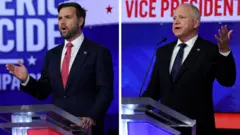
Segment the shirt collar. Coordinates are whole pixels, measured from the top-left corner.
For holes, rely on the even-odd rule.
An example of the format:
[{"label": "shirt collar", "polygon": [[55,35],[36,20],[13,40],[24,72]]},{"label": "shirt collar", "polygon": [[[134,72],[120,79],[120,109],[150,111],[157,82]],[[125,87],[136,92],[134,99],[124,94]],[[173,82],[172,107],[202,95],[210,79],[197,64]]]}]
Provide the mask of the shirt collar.
[{"label": "shirt collar", "polygon": [[[192,48],[196,41],[198,37],[198,35],[195,36],[186,42],[185,43],[187,46]],[[183,43],[179,38],[176,45],[177,46],[182,43]]]},{"label": "shirt collar", "polygon": [[[73,46],[73,47],[77,47],[81,45],[84,39],[84,36],[82,32],[80,36],[79,36],[71,42]],[[64,44],[65,48],[67,44],[68,43],[70,42],[65,39]]]}]

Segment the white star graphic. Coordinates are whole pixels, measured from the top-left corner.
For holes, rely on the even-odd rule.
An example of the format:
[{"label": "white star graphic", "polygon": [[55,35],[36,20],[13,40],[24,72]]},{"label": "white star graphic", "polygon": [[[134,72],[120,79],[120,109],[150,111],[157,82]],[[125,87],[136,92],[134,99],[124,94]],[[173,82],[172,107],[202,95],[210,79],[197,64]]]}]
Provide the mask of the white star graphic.
[{"label": "white star graphic", "polygon": [[29,58],[28,57],[28,62],[29,66],[34,65],[36,65],[36,61],[37,59],[32,56]]}]

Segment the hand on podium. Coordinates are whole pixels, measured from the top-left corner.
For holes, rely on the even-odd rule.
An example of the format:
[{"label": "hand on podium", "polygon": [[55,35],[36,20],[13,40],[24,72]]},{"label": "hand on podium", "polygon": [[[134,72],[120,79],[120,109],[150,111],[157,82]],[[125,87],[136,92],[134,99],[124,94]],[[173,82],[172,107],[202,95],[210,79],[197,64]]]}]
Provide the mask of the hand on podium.
[{"label": "hand on podium", "polygon": [[96,125],[96,123],[89,117],[80,117],[80,120],[82,120],[82,124],[80,125],[70,125],[73,127],[79,126],[80,127],[86,132],[94,125]]}]

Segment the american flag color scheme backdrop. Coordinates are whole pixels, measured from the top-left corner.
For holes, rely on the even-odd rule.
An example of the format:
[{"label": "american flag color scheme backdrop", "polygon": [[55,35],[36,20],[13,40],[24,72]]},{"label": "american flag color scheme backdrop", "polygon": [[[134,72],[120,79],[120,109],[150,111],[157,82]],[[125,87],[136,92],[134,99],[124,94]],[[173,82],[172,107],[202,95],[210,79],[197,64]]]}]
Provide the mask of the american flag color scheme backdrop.
[{"label": "american flag color scheme backdrop", "polygon": [[[43,59],[47,51],[52,48],[63,42],[58,29],[57,8],[60,3],[71,1],[69,0],[35,0],[31,1],[25,0],[1,0],[0,3],[0,106],[18,105],[41,104],[47,104],[51,103],[51,96],[47,99],[43,101],[37,101],[32,97],[26,94],[19,89],[19,84],[20,82],[7,71],[5,65],[7,63],[17,63],[17,59],[21,59],[29,71],[30,75],[37,79],[40,77],[40,73],[43,62]],[[118,41],[119,43],[118,35],[118,1],[112,0],[103,0],[99,1],[95,0],[70,0],[76,2],[86,9],[86,25],[83,31],[85,36],[92,40],[109,48],[112,54],[114,67],[114,100],[108,111],[109,115],[118,115]],[[118,129],[118,121],[106,125],[110,128]],[[119,118],[113,118],[117,120]]]},{"label": "american flag color scheme backdrop", "polygon": [[[214,36],[222,25],[227,25],[229,29],[233,29],[232,37],[230,42],[235,61],[237,68],[237,79],[235,85],[231,88],[221,87],[217,81],[214,82],[213,95],[214,108],[216,113],[221,113],[221,115],[216,114],[217,122],[217,127],[240,128],[240,124],[235,124],[225,120],[240,120],[240,116],[238,114],[240,111],[240,78],[239,74],[240,68],[240,41],[239,37],[240,33],[240,4],[239,0],[150,0],[146,1],[142,0],[123,0],[122,3],[122,76],[122,96],[127,97],[138,96],[146,72],[152,56],[154,52],[155,45],[165,37],[168,39],[165,43],[160,45],[161,46],[176,40],[172,32],[172,17],[174,11],[179,4],[186,3],[191,3],[197,6],[200,10],[202,17],[200,26],[199,35],[204,38],[216,43]],[[152,67],[144,86],[143,90],[145,90],[150,78]],[[229,113],[233,113],[229,119],[221,119],[224,117],[229,115]]]}]

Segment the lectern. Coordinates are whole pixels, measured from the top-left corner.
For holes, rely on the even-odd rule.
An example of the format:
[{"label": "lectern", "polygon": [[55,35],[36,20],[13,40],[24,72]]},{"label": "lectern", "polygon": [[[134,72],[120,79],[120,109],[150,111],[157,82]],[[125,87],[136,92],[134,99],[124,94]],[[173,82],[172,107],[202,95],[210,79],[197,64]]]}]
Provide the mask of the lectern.
[{"label": "lectern", "polygon": [[121,118],[123,135],[196,135],[196,121],[185,116],[178,112],[177,112],[170,108],[150,98],[141,97],[129,98],[125,97],[127,98],[122,98],[121,113]]},{"label": "lectern", "polygon": [[[73,135],[74,132],[81,132],[82,130],[79,126],[75,126],[82,124],[82,121],[78,118],[67,112],[51,104],[46,104],[44,105],[32,105],[10,106],[0,106],[0,128],[13,135]],[[90,131],[85,134],[87,135],[91,135],[91,129]]]}]

